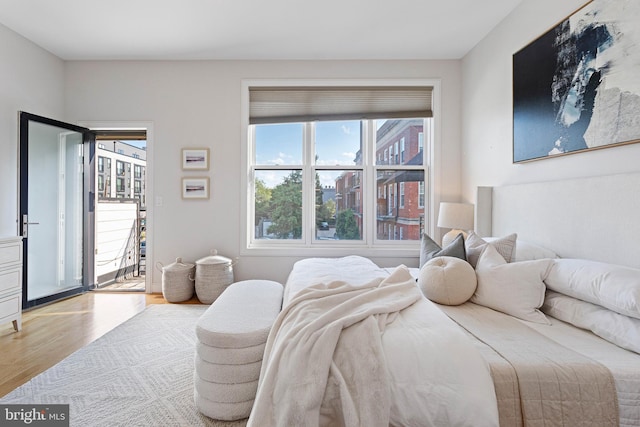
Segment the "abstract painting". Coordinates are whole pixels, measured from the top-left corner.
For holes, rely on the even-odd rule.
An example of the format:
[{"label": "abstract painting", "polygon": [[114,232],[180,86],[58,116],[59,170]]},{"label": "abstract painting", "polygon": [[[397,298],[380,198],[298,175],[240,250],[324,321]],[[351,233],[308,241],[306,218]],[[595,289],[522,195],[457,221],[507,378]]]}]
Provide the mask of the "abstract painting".
[{"label": "abstract painting", "polygon": [[517,163],[635,142],[640,142],[640,0],[594,0],[513,55],[513,162]]}]

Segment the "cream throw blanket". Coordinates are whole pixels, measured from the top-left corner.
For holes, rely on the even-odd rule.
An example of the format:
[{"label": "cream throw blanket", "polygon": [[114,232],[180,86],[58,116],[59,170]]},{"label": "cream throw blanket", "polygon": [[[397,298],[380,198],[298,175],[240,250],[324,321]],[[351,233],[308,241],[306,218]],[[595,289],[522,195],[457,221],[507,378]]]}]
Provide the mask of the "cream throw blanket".
[{"label": "cream throw blanket", "polygon": [[266,345],[256,399],[247,426],[346,426],[387,427],[389,423],[390,402],[388,376],[381,340],[382,333],[398,312],[420,300],[422,296],[407,268],[401,265],[386,279],[376,279],[364,285],[354,286],[342,281],[315,285],[300,291],[292,301],[286,305],[274,323]]}]

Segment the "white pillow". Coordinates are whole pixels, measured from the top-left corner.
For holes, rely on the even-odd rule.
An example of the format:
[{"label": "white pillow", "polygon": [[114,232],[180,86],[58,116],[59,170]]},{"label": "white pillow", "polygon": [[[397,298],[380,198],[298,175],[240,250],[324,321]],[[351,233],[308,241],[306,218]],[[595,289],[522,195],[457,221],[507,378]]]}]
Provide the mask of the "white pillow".
[{"label": "white pillow", "polygon": [[424,295],[430,300],[443,305],[459,305],[469,300],[474,293],[476,287],[477,281],[475,272],[469,263],[459,258],[447,256],[440,256],[430,259],[420,270],[417,283]]},{"label": "white pillow", "polygon": [[[551,259],[559,258],[558,254],[551,250],[527,240],[525,240],[518,238],[516,243],[514,259],[512,259],[512,262],[518,262],[532,260],[552,258]],[[496,237],[485,237],[483,239],[490,243],[496,240]]]},{"label": "white pillow", "polygon": [[465,242],[466,250],[467,260],[474,268],[476,267],[478,258],[486,246],[493,246],[508,264],[516,258],[514,257],[516,244],[517,234],[514,233],[500,238],[494,238],[490,243],[481,238],[475,232],[470,231]]},{"label": "white pillow", "polygon": [[547,291],[545,302],[541,309],[545,314],[583,329],[589,330],[608,341],[621,347],[640,354],[640,319],[625,316],[600,306],[552,291]]},{"label": "white pillow", "polygon": [[546,324],[550,323],[539,309],[543,305],[546,288],[543,281],[547,274],[551,261],[547,259],[520,262],[516,263],[507,263],[492,245],[487,245],[477,261],[476,272],[478,284],[475,293],[470,301],[524,320]]},{"label": "white pillow", "polygon": [[636,269],[612,264],[580,259],[556,259],[545,281],[548,288],[566,295],[604,307],[621,314],[640,319],[640,269]]}]

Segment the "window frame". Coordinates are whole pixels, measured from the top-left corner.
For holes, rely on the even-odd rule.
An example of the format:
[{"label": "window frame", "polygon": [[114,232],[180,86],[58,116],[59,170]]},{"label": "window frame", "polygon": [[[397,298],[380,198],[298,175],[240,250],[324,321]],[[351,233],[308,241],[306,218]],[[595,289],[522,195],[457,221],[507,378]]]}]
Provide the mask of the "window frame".
[{"label": "window frame", "polygon": [[[363,172],[363,185],[367,190],[367,210],[374,221],[367,223],[363,229],[364,240],[352,241],[285,240],[281,241],[257,239],[253,240],[253,229],[254,189],[252,171],[252,160],[254,156],[254,147],[250,143],[254,127],[249,125],[249,89],[253,87],[286,86],[317,86],[321,87],[344,86],[428,86],[432,88],[433,117],[425,122],[424,137],[425,206],[424,230],[434,236],[436,228],[434,221],[440,185],[441,133],[440,103],[441,79],[369,79],[357,80],[323,79],[319,80],[273,79],[252,79],[241,81],[241,154],[242,158],[241,183],[245,193],[241,199],[240,222],[241,245],[239,254],[250,256],[332,256],[357,255],[375,257],[417,257],[420,242],[416,240],[408,241],[378,240],[376,236],[375,207],[376,190],[374,171],[378,169],[402,169],[404,165],[374,165]],[[314,223],[307,211],[303,211],[303,233],[313,236]],[[313,195],[308,186],[303,186],[303,203],[313,207]],[[312,178],[315,168],[308,168],[307,177],[303,176],[305,182]],[[353,165],[343,165],[333,167],[339,170],[353,170]],[[366,154],[375,162],[375,152]],[[281,169],[292,169],[292,165],[283,165]],[[331,169],[331,167],[323,166],[318,169]],[[308,157],[313,153],[302,153]],[[270,169],[279,169],[275,165]]]}]

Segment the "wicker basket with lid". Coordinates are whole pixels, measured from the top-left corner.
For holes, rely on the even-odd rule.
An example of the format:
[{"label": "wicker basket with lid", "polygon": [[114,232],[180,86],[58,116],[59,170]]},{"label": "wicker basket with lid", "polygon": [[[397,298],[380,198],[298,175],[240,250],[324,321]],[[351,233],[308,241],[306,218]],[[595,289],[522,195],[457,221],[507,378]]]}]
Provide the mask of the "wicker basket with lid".
[{"label": "wicker basket with lid", "polygon": [[233,268],[233,263],[231,259],[218,255],[216,250],[212,250],[210,255],[202,258],[196,261],[195,288],[198,299],[205,304],[212,304],[224,290],[234,281]]},{"label": "wicker basket with lid", "polygon": [[191,263],[183,263],[182,258],[178,257],[175,262],[165,266],[161,262],[156,263],[156,267],[162,272],[162,292],[165,299],[169,302],[180,302],[188,300],[192,298],[194,291],[195,269],[195,265]]}]

